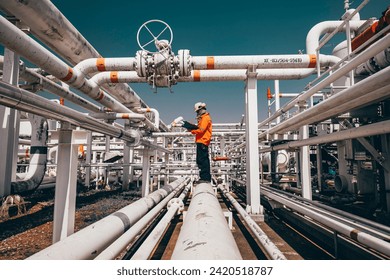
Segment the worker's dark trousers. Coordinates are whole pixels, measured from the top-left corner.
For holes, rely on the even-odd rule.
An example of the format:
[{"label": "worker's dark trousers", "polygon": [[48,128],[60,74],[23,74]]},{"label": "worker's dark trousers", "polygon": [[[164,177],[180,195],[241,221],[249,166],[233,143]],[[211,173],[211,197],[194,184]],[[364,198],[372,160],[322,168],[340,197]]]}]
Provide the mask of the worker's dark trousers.
[{"label": "worker's dark trousers", "polygon": [[197,147],[196,162],[200,171],[200,180],[208,181],[211,182],[210,165],[209,154],[208,150],[208,146],[205,145],[201,143],[196,143]]}]

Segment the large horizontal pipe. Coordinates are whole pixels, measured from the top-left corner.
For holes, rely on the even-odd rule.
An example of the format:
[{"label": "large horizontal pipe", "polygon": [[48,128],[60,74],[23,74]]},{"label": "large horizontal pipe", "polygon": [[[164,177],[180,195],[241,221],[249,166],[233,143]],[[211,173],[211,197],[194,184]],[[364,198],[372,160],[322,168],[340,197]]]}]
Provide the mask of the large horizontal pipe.
[{"label": "large horizontal pipe", "polygon": [[98,85],[97,85],[82,77],[81,77],[80,73],[75,72],[64,62],[36,42],[2,16],[0,16],[0,42],[6,47],[10,49],[59,79],[69,84],[111,109],[118,112],[131,112],[131,110],[127,108],[121,103],[105,92],[99,89]]},{"label": "large horizontal pipe", "polygon": [[[250,65],[254,65],[258,69],[271,69],[294,68],[315,68],[317,63],[317,59],[315,54],[293,54],[289,55],[246,55],[224,56],[191,56],[194,70],[229,69],[242,69],[246,70]],[[321,55],[319,62],[321,66],[326,67],[336,63],[340,60],[338,57],[325,55]]]},{"label": "large horizontal pipe", "polygon": [[286,260],[286,257],[284,255],[277,247],[268,237],[260,227],[250,216],[242,207],[237,201],[229,192],[226,187],[219,185],[219,187],[223,193],[229,200],[237,211],[245,221],[258,241],[260,242],[267,253],[271,259],[276,260]]},{"label": "large horizontal pipe", "polygon": [[187,185],[183,191],[178,198],[172,198],[168,203],[167,208],[168,210],[164,216],[149,235],[131,258],[133,260],[145,260],[149,258],[157,244],[158,244],[174,216],[181,212],[180,209],[184,211],[184,205],[183,200],[187,194],[192,184],[188,184],[188,179]]},{"label": "large horizontal pipe", "polygon": [[[390,95],[390,68],[385,68],[354,85],[336,94],[316,105],[267,130],[266,132],[259,134],[259,138],[261,138],[268,134],[280,133],[284,131],[292,130],[305,124],[309,124],[314,122],[318,122],[331,117],[355,108],[362,105],[371,103],[371,102],[380,98],[385,98]],[[356,102],[358,98],[359,103]],[[341,107],[344,110],[340,110]]]},{"label": "large horizontal pipe", "polygon": [[135,224],[156,205],[168,195],[181,185],[185,178],[180,178],[175,181],[165,186],[145,197],[140,199],[112,214],[65,238],[28,258],[31,260],[46,260],[50,259],[57,260],[74,260],[93,259]]},{"label": "large horizontal pipe", "polygon": [[339,79],[353,70],[361,64],[369,60],[369,59],[385,49],[390,45],[390,34],[387,35],[353,58],[340,68],[336,70],[330,75],[322,80],[318,83],[289,102],[284,106],[276,111],[273,115],[269,117],[260,123],[259,123],[258,127],[262,127],[291,109],[295,107],[296,104],[303,102],[310,97],[330,84],[334,82]]},{"label": "large horizontal pipe", "polygon": [[135,135],[131,132],[125,131],[123,130],[85,115],[75,110],[58,104],[30,92],[0,81],[0,104],[23,111],[39,115],[51,119],[55,119],[61,121],[65,121],[85,129],[101,133],[133,143],[135,139]]},{"label": "large horizontal pipe", "polygon": [[390,257],[390,243],[376,237],[372,236],[353,227],[344,224],[307,208],[297,203],[287,199],[279,195],[272,193],[264,188],[262,188],[262,193],[268,197],[277,201],[298,212],[307,216],[344,235],[364,245],[374,249]]},{"label": "large horizontal pipe", "polygon": [[115,259],[119,254],[125,250],[126,246],[132,242],[150,223],[157,215],[177,193],[181,190],[182,186],[187,185],[190,179],[186,178],[179,186],[166,197],[158,204],[145,215],[134,225],[127,231],[116,240],[96,257],[95,260],[104,260]]},{"label": "large horizontal pipe", "polygon": [[242,257],[224,216],[220,205],[211,185],[206,183],[196,185],[192,195],[191,201],[186,216],[173,252],[171,258],[173,260],[241,260]]},{"label": "large horizontal pipe", "polygon": [[352,139],[363,137],[369,137],[369,136],[385,134],[390,133],[390,120],[362,126],[328,134],[320,136],[312,137],[307,139],[295,141],[288,142],[284,144],[274,146],[258,150],[262,153],[269,152],[279,150],[285,150],[292,149],[304,146],[341,141],[343,140]]}]

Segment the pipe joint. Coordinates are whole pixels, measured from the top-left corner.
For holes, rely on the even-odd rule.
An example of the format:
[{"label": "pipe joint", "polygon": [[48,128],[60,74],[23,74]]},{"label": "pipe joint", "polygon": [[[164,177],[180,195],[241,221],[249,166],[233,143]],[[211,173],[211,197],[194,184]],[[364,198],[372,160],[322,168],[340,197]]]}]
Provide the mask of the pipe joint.
[{"label": "pipe joint", "polygon": [[179,198],[174,198],[172,199],[168,202],[167,207],[168,211],[171,207],[176,207],[177,209],[177,215],[179,215],[184,209],[184,205],[183,201]]}]

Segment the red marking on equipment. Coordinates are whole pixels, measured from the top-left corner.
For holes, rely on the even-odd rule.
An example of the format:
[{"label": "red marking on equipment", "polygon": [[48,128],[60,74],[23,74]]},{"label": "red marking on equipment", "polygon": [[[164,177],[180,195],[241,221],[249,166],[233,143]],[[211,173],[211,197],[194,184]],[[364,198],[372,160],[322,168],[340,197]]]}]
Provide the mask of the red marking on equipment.
[{"label": "red marking on equipment", "polygon": [[214,69],[214,58],[213,56],[209,56],[208,58],[207,56],[207,69]]},{"label": "red marking on equipment", "polygon": [[273,96],[272,96],[270,88],[268,86],[267,91],[267,99],[270,99],[268,100],[272,99]]},{"label": "red marking on equipment", "polygon": [[105,62],[105,58],[97,58],[96,62],[96,66],[99,72],[100,71],[106,71]]},{"label": "red marking on equipment", "polygon": [[316,66],[316,55],[314,54],[310,54],[309,57],[309,62],[310,60],[308,67],[309,68],[315,68]]},{"label": "red marking on equipment", "polygon": [[114,72],[110,72],[110,78],[111,82],[116,83],[118,83],[118,72],[116,71],[112,71]]},{"label": "red marking on equipment", "polygon": [[67,81],[71,79],[73,75],[73,69],[69,67],[68,70],[68,74],[61,80],[63,81]]},{"label": "red marking on equipment", "polygon": [[195,81],[200,81],[200,70],[194,70],[193,75],[194,82]]},{"label": "red marking on equipment", "polygon": [[101,100],[104,98],[104,93],[105,92],[101,91],[100,90],[99,95],[96,100],[100,101]]}]

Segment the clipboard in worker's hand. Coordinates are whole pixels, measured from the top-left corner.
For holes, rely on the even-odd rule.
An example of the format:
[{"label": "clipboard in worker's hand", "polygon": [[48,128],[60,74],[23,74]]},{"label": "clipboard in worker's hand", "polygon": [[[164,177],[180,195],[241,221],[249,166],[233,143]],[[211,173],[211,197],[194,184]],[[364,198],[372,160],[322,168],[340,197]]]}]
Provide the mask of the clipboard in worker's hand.
[{"label": "clipboard in worker's hand", "polygon": [[182,127],[183,127],[189,130],[193,130],[198,129],[198,126],[197,126],[186,121],[183,121],[183,123]]}]

